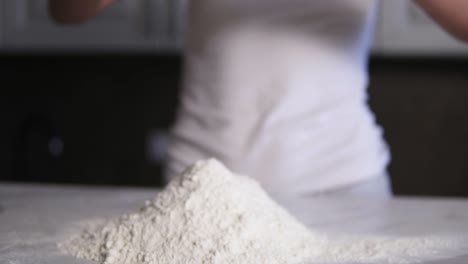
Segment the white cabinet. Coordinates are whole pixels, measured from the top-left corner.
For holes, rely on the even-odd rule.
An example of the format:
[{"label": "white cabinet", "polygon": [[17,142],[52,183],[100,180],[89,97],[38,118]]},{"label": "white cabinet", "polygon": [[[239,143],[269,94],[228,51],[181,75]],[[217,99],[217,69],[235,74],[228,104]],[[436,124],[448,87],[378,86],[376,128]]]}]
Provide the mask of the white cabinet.
[{"label": "white cabinet", "polygon": [[[6,51],[66,51],[70,52],[79,51],[98,51],[155,52],[171,50],[180,50],[183,45],[186,30],[187,4],[189,0],[119,0],[101,15],[84,24],[75,26],[66,26],[54,24],[47,14],[47,0],[0,0],[0,51]],[[429,56],[452,55],[468,55],[468,45],[454,39],[445,32],[425,15],[412,1],[404,0],[388,0],[380,2],[380,8],[379,21],[372,50],[374,54],[395,55],[420,55]]]},{"label": "white cabinet", "polygon": [[172,16],[173,26],[171,31],[173,34],[177,48],[182,48],[185,42],[185,38],[187,30],[187,16],[188,2],[189,0],[170,0],[172,4],[172,10],[173,18]]},{"label": "white cabinet", "polygon": [[378,37],[378,47],[377,52],[390,55],[422,55],[427,56],[468,55],[468,45],[457,40],[452,37],[426,15],[413,1],[403,0],[386,0],[381,2],[380,19],[379,30],[377,31]]},{"label": "white cabinet", "polygon": [[153,51],[170,48],[174,46],[176,39],[172,33],[170,20],[173,11],[169,0],[119,0],[99,16],[81,25],[68,26],[58,25],[53,22],[48,15],[47,6],[47,0],[1,0],[3,7],[2,20],[4,24],[3,48],[10,51],[27,50],[47,50],[51,51],[64,50],[79,50],[120,51],[124,50]]},{"label": "white cabinet", "polygon": [[4,0],[0,0],[0,51],[3,46],[4,41],[3,34],[4,27],[3,23],[4,11]]}]

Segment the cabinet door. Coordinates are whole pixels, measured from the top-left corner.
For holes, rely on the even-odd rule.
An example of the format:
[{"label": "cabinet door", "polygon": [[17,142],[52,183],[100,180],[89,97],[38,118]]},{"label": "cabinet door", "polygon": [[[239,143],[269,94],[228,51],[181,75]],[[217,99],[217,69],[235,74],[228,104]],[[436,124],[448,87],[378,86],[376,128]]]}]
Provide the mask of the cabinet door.
[{"label": "cabinet door", "polygon": [[169,0],[118,0],[112,6],[97,17],[84,24],[70,26],[58,25],[53,22],[48,15],[47,6],[47,0],[3,0],[4,4],[5,25],[4,40],[5,48],[9,50],[32,50],[36,49],[59,50],[85,49],[98,50],[157,50],[171,45],[174,40],[170,39],[168,18],[170,18]]},{"label": "cabinet door", "polygon": [[187,28],[188,4],[189,0],[172,0],[170,8],[171,8],[171,13],[173,18],[170,27],[170,35],[172,40],[173,38],[176,47],[179,49],[183,48],[185,44],[185,37],[187,32]]},{"label": "cabinet door", "polygon": [[4,26],[5,28],[3,21],[4,23],[3,18],[5,15],[5,11],[4,7],[5,3],[5,0],[0,0],[0,49],[3,48],[4,42]]},{"label": "cabinet door", "polygon": [[4,27],[3,23],[4,11],[4,0],[0,0],[0,50],[3,47],[4,43],[4,36],[3,38],[4,31],[3,33]]}]

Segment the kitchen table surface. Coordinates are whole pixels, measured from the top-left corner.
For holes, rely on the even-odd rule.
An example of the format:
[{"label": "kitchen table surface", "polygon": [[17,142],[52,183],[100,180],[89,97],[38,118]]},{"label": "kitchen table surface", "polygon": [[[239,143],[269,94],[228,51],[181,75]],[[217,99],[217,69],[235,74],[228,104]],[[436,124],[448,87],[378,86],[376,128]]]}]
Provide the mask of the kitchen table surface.
[{"label": "kitchen table surface", "polygon": [[[153,198],[158,191],[157,189],[128,188],[104,188],[77,186],[49,186],[0,183],[0,264],[85,264],[93,262],[76,259],[58,252],[56,244],[72,234],[79,231],[85,222],[105,218],[114,217],[138,208],[147,200]],[[374,200],[306,197],[298,198],[276,198],[297,217],[312,228],[327,231],[357,234],[380,234],[396,236],[441,235],[468,235],[468,199],[407,198],[401,197],[389,200]],[[425,263],[468,264],[468,252],[464,255],[448,259],[430,261]]]}]

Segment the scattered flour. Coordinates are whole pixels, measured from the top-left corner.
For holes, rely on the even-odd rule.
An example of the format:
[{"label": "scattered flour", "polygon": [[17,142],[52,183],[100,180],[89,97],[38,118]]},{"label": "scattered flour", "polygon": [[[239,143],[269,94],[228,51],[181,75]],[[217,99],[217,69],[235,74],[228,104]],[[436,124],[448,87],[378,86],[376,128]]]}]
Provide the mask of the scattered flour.
[{"label": "scattered flour", "polygon": [[215,159],[198,162],[173,181],[152,201],[148,201],[140,210],[86,229],[82,233],[59,245],[64,251],[77,257],[91,260],[106,264],[239,264],[294,264],[319,263],[407,263],[428,258],[443,250],[450,250],[459,242],[455,239],[431,237],[421,238],[365,237],[340,236],[311,231],[300,223],[266,194],[256,181],[244,176],[234,175]]}]

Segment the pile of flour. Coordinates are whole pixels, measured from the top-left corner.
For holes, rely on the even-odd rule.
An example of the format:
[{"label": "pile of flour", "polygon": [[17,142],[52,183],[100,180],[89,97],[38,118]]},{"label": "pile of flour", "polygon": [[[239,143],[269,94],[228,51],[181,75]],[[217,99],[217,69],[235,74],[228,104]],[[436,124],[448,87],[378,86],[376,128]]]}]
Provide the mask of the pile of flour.
[{"label": "pile of flour", "polygon": [[75,256],[107,264],[135,264],[139,263],[154,264],[209,264],[213,263],[232,264],[287,264],[356,262],[402,263],[429,258],[441,250],[453,249],[459,241],[453,239],[429,238],[354,237],[330,235],[309,230],[270,198],[256,181],[244,176],[234,175],[215,159],[198,162],[173,181],[153,201],[148,201],[140,210],[91,227],[60,245],[63,250]]}]

